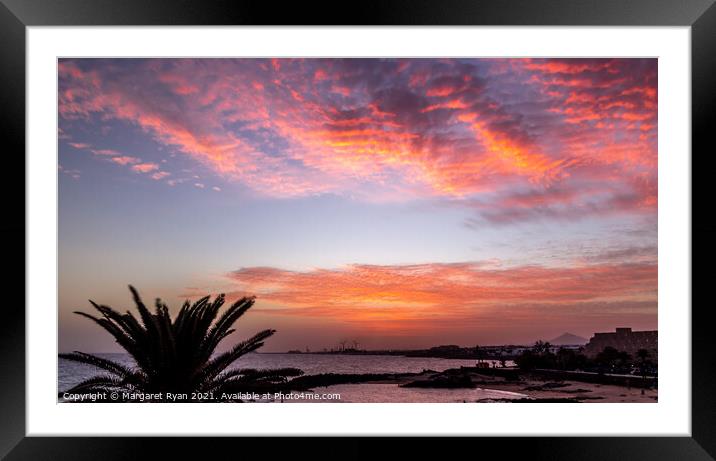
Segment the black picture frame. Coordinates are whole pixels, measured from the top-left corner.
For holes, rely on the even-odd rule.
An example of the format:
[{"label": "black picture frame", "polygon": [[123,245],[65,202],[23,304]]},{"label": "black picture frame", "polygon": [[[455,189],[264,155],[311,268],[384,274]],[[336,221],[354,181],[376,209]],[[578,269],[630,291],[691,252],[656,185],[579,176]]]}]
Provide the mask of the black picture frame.
[{"label": "black picture frame", "polygon": [[[25,254],[19,255],[25,241],[25,203],[15,199],[25,190],[24,170],[25,122],[25,76],[26,28],[30,26],[180,25],[410,25],[651,26],[691,26],[692,105],[692,245],[699,250],[692,253],[692,294],[702,293],[714,274],[712,261],[716,255],[716,218],[710,207],[706,176],[712,171],[707,162],[716,150],[713,131],[716,127],[716,7],[713,0],[376,0],[346,3],[314,1],[302,2],[171,0],[0,0],[0,60],[4,85],[0,86],[0,99],[6,173],[3,183],[5,217],[0,224],[6,254],[17,251],[16,260],[6,262],[5,287],[25,287]],[[275,444],[263,439],[236,441],[232,439],[81,437],[25,437],[25,305],[6,296],[0,323],[0,351],[3,367],[0,379],[0,454],[10,460],[27,459],[136,459],[152,453],[152,448],[161,448],[163,458],[207,456],[225,450],[246,456],[248,443],[270,450],[272,456],[292,456],[311,449],[312,455],[342,458],[370,455],[375,449],[364,439],[335,438],[318,442],[324,447],[334,443],[338,450],[308,448],[316,439],[293,439]],[[402,457],[428,453],[429,443],[442,454],[465,450],[478,456],[492,446],[510,458],[553,459],[679,459],[712,460],[716,458],[716,345],[709,316],[710,305],[693,301],[691,306],[673,306],[680,309],[692,309],[692,437],[596,437],[491,439],[432,442],[426,439],[392,440],[382,450],[385,454]]]}]

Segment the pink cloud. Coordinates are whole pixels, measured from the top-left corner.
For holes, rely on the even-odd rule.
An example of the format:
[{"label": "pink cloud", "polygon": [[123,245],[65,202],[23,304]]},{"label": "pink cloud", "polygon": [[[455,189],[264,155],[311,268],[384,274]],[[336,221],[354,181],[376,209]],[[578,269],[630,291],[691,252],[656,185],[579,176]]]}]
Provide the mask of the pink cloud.
[{"label": "pink cloud", "polygon": [[139,162],[140,162],[140,160],[134,157],[128,156],[118,156],[110,158],[111,161],[120,165],[126,165],[135,164]]},{"label": "pink cloud", "polygon": [[156,163],[152,163],[148,162],[150,163],[142,163],[136,164],[131,167],[133,171],[143,173],[147,173],[158,169],[160,167]]},{"label": "pink cloud", "polygon": [[154,173],[151,176],[152,179],[157,180],[161,180],[171,175],[169,174],[171,173],[163,171],[159,171]]}]

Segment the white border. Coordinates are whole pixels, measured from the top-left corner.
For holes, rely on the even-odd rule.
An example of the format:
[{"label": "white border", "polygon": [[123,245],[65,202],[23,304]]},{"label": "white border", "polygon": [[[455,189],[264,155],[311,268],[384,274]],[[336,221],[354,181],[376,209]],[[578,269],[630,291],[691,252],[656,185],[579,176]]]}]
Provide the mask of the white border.
[{"label": "white border", "polygon": [[[27,230],[27,435],[126,435],[337,434],[624,435],[690,435],[691,377],[690,323],[691,309],[690,284],[690,28],[551,28],[468,27],[396,28],[251,28],[85,27],[79,28],[29,27],[27,33]],[[326,405],[206,404],[179,405],[171,404],[73,405],[56,403],[56,353],[57,335],[56,314],[57,263],[56,58],[63,56],[482,56],[659,57],[659,346],[660,352],[659,403],[651,404],[541,404],[537,405],[383,404]]]}]

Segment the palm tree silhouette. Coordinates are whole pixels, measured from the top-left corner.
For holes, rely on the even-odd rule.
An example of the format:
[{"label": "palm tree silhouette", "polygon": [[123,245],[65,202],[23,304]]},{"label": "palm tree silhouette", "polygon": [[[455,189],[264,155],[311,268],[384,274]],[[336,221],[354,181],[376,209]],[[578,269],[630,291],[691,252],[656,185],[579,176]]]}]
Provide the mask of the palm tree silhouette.
[{"label": "palm tree silhouette", "polygon": [[[219,354],[214,354],[220,342],[235,331],[232,326],[255,302],[255,297],[241,297],[216,319],[225,300],[223,293],[211,302],[209,295],[191,304],[186,300],[173,322],[166,304],[157,298],[155,312],[151,313],[142,301],[136,289],[129,285],[139,315],[139,320],[129,311],[123,314],[109,307],[89,301],[102,316],[98,317],[82,312],[75,313],[92,320],[112,335],[116,341],[133,359],[137,366],[131,367],[94,355],[81,352],[59,354],[60,358],[90,365],[101,369],[105,372],[88,379],[65,391],[73,394],[106,393],[118,393],[120,402],[123,392],[150,394],[171,394],[213,393],[214,398],[221,400],[222,394],[235,394],[245,392],[269,392],[280,388],[287,383],[289,377],[302,375],[302,371],[295,368],[287,368],[268,370],[228,368],[240,357],[261,347],[264,340],[274,334],[275,330],[267,329]],[[163,402],[165,397],[153,399]],[[222,400],[237,400],[229,397]]]}]

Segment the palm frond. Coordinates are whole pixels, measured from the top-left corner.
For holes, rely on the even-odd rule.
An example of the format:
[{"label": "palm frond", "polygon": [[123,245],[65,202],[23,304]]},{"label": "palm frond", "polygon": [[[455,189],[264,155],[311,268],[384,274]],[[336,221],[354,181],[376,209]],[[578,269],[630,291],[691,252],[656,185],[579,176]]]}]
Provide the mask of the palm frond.
[{"label": "palm frond", "polygon": [[275,330],[268,329],[260,332],[249,339],[236,344],[232,349],[217,356],[209,361],[206,365],[199,373],[197,377],[200,382],[208,381],[213,379],[235,361],[242,356],[259,348],[263,345],[262,341],[275,333]]},{"label": "palm frond", "polygon": [[98,317],[82,312],[75,313],[91,320],[109,333],[121,347],[127,351],[136,363],[136,368],[131,368],[111,360],[78,351],[68,354],[59,354],[61,358],[97,367],[109,374],[95,376],[73,387],[72,392],[105,392],[117,389],[126,389],[144,392],[188,392],[218,389],[265,388],[272,386],[284,386],[290,377],[301,375],[303,371],[293,368],[285,368],[272,370],[242,369],[228,369],[238,358],[263,346],[264,340],[274,334],[275,330],[264,330],[244,341],[237,343],[226,352],[215,355],[217,345],[234,331],[233,324],[254,305],[255,297],[243,297],[235,302],[219,316],[219,312],[226,302],[223,293],[212,300],[208,295],[192,303],[185,301],[173,320],[169,308],[160,299],[156,300],[154,312],[149,310],[134,287],[129,285],[139,318],[130,311],[121,313],[108,306],[89,302],[102,315]]},{"label": "palm frond", "polygon": [[150,331],[156,329],[155,321],[151,314],[142,300],[137,290],[131,285],[128,286],[132,294],[133,299],[143,321],[145,330]]},{"label": "palm frond", "polygon": [[65,391],[66,393],[75,394],[84,394],[94,392],[103,391],[109,389],[123,389],[126,385],[123,381],[113,376],[107,375],[97,375],[82,382]]},{"label": "palm frond", "polygon": [[253,379],[285,379],[289,377],[294,377],[303,375],[303,371],[299,369],[286,367],[288,368],[268,369],[235,369],[227,371],[217,377],[217,381],[221,381],[240,376],[242,376]]},{"label": "palm frond", "polygon": [[132,356],[137,362],[141,364],[142,355],[143,355],[141,350],[134,339],[130,337],[120,328],[111,321],[105,318],[99,318],[79,311],[75,311],[75,314],[85,317],[93,321],[107,331],[114,337],[116,342]]},{"label": "palm frond", "polygon": [[74,353],[64,353],[58,354],[59,358],[89,365],[102,369],[120,377],[130,375],[135,371],[117,362],[93,355],[77,351],[72,352]]},{"label": "palm frond", "polygon": [[207,336],[207,349],[205,352],[210,356],[213,352],[221,340],[230,334],[228,331],[233,324],[247,311],[255,304],[255,297],[243,297],[238,300],[222,315],[209,332]]}]

